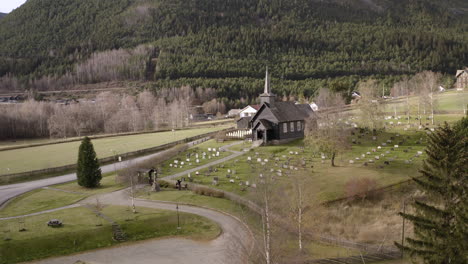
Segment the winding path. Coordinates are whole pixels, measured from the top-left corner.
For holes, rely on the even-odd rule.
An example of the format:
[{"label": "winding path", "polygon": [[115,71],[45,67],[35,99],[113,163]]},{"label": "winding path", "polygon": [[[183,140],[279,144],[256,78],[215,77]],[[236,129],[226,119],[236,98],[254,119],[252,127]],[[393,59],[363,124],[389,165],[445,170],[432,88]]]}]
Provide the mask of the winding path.
[{"label": "winding path", "polygon": [[[216,211],[204,208],[182,205],[178,205],[181,212],[191,213],[205,217],[219,224],[222,230],[222,235],[211,241],[196,241],[182,238],[156,239],[142,241],[130,244],[123,244],[119,246],[85,252],[67,256],[51,258],[32,263],[49,264],[73,264],[79,260],[91,263],[142,264],[150,263],[167,264],[189,263],[200,264],[211,263],[215,264],[224,263],[230,264],[239,263],[247,263],[249,253],[253,245],[253,240],[247,227],[235,217]],[[101,195],[98,196],[100,201],[104,204],[128,206],[130,202],[126,193],[128,189]],[[175,203],[159,202],[137,199],[136,204],[137,207],[143,207],[176,211]],[[93,196],[79,203],[81,204],[92,203],[97,196]]]}]

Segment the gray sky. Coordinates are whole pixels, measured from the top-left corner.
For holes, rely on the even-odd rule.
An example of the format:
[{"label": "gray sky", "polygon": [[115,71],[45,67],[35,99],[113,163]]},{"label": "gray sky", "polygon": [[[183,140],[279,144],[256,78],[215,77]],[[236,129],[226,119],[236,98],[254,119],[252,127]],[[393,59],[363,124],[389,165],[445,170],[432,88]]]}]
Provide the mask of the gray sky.
[{"label": "gray sky", "polygon": [[23,4],[27,0],[1,0],[0,5],[0,12],[5,13],[9,13],[14,9],[18,7]]}]

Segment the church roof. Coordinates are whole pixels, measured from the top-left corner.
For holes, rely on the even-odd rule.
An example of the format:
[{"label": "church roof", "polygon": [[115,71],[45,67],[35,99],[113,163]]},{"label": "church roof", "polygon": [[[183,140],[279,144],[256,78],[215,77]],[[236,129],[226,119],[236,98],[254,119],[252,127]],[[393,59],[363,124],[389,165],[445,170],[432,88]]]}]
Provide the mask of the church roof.
[{"label": "church roof", "polygon": [[275,102],[272,106],[268,106],[273,114],[279,122],[295,121],[300,120],[306,120],[313,111],[308,104],[296,104],[293,102]]}]

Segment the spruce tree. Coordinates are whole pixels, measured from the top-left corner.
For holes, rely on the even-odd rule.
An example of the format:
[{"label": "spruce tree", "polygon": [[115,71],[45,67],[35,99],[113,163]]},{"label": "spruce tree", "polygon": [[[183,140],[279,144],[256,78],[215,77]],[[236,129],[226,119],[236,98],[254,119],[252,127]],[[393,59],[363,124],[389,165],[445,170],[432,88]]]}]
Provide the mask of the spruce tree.
[{"label": "spruce tree", "polygon": [[413,204],[415,214],[408,214],[400,213],[404,218],[412,222],[414,226],[414,237],[406,239],[407,245],[395,244],[401,249],[428,264],[460,264],[467,263],[468,249],[468,233],[467,226],[468,222],[467,189],[467,140],[468,122],[466,117],[452,128],[447,123],[428,136],[428,145],[426,149],[427,156],[420,171],[421,177],[412,179],[423,190],[427,197],[423,200],[416,200]]},{"label": "spruce tree", "polygon": [[94,149],[91,140],[86,136],[82,141],[82,142],[79,148],[77,167],[77,176],[79,185],[88,188],[93,188],[99,186],[100,182],[102,178],[100,166]]}]

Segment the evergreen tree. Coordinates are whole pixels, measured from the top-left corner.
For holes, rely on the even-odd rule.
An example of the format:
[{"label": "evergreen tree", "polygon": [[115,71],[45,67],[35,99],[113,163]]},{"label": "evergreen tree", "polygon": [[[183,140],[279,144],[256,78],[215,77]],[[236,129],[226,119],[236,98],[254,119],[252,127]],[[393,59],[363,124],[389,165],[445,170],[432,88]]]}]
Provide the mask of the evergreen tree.
[{"label": "evergreen tree", "polygon": [[82,142],[79,148],[78,160],[77,165],[77,176],[79,185],[88,188],[93,188],[99,186],[100,182],[102,178],[100,166],[93,145],[91,141],[88,137],[85,137]]},{"label": "evergreen tree", "polygon": [[413,256],[421,258],[426,264],[458,264],[467,263],[468,249],[468,234],[467,225],[468,221],[467,182],[466,174],[468,165],[467,156],[468,121],[466,117],[452,128],[447,123],[428,136],[427,157],[421,169],[422,178],[412,178],[428,197],[424,201],[416,200],[413,205],[415,210],[414,214],[401,213],[402,217],[412,222],[414,226],[414,238],[406,238],[408,245],[395,244],[401,249]]}]

